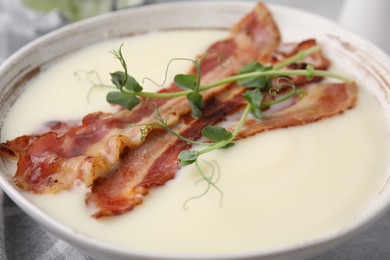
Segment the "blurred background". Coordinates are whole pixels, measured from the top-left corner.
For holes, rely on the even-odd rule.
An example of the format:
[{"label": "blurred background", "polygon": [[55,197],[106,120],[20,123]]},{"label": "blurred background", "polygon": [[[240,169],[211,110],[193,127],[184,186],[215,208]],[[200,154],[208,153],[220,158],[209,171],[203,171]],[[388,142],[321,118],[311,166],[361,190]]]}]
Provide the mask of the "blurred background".
[{"label": "blurred background", "polygon": [[[30,41],[44,34],[67,24],[75,22],[96,15],[125,8],[131,8],[136,6],[147,5],[165,2],[172,2],[176,0],[59,0],[0,0],[0,63],[18,49]],[[388,53],[390,53],[390,36],[386,33],[385,27],[390,21],[390,16],[386,12],[390,11],[390,1],[386,0],[269,0],[263,0],[267,3],[284,5],[308,11],[330,19],[352,30],[371,41]]]}]

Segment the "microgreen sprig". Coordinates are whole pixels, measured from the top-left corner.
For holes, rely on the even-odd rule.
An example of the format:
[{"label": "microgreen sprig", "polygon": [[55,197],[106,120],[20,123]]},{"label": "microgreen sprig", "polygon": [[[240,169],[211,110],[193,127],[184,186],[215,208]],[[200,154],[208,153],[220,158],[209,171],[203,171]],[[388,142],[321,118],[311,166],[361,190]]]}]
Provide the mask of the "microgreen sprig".
[{"label": "microgreen sprig", "polygon": [[123,43],[118,50],[114,50],[110,53],[112,53],[116,59],[118,59],[124,71],[117,71],[111,74],[111,81],[116,87],[120,91],[113,91],[108,93],[106,98],[109,103],[113,103],[118,104],[130,110],[139,104],[142,100],[136,95],[128,95],[128,93],[135,93],[133,94],[142,93],[143,87],[136,81],[134,77],[133,77],[128,74],[127,65],[122,53],[122,49]]},{"label": "microgreen sprig", "polygon": [[[201,85],[200,74],[200,64],[201,60],[179,59],[174,59],[169,62],[168,67],[174,60],[187,60],[192,62],[195,66],[197,71],[197,75],[191,75],[179,74],[175,76],[174,81],[177,86],[183,90],[181,91],[165,93],[143,91],[143,87],[133,77],[129,75],[127,65],[122,53],[122,44],[118,49],[111,52],[119,61],[124,71],[117,71],[111,74],[111,80],[118,90],[107,93],[107,102],[117,104],[130,110],[140,103],[141,97],[146,98],[170,98],[186,96],[191,105],[194,116],[200,117],[203,107],[203,101],[201,92],[215,87],[235,82],[244,87],[249,88],[257,87],[260,90],[270,86],[272,78],[280,76],[307,76],[309,79],[315,76],[335,78],[344,81],[352,81],[345,76],[329,71],[317,70],[309,65],[306,69],[296,70],[283,70],[283,68],[295,62],[300,61],[311,54],[319,51],[319,47],[316,46],[300,52],[278,64],[272,66],[266,67],[257,62],[250,63],[243,67],[239,73],[235,75],[221,79],[209,84]],[[256,90],[252,93],[247,93],[245,97],[249,100],[260,101],[260,92]]]},{"label": "microgreen sprig", "polygon": [[[207,182],[206,189],[200,194],[187,199],[183,205],[183,209],[188,209],[188,203],[193,200],[203,196],[212,188],[213,188],[220,193],[220,204],[222,204],[223,194],[222,190],[217,185],[217,180],[212,179],[216,170],[219,177],[219,168],[213,164],[205,162],[212,168],[212,173],[210,177],[208,177],[200,165],[199,158],[203,155],[222,148],[227,148],[235,145],[234,140],[237,136],[242,128],[250,113],[251,113],[255,116],[258,114],[257,110],[263,109],[282,102],[294,96],[303,94],[302,90],[296,89],[292,81],[286,78],[277,78],[277,88],[273,91],[278,92],[278,88],[289,86],[292,90],[284,96],[271,102],[263,102],[259,101],[259,105],[254,105],[254,100],[250,100],[246,106],[242,115],[233,132],[230,132],[224,128],[219,126],[208,125],[202,129],[202,137],[208,141],[202,142],[189,139],[174,131],[162,117],[156,104],[154,104],[156,110],[154,122],[147,124],[143,124],[144,128],[141,129],[141,137],[144,141],[153,127],[160,127],[166,130],[178,138],[186,142],[201,147],[197,150],[184,150],[179,153],[178,157],[181,167],[193,164],[203,180]],[[207,148],[200,149],[205,146]],[[286,82],[282,82],[283,79]]]},{"label": "microgreen sprig", "polygon": [[[186,150],[182,151],[179,155],[180,165],[183,166],[189,165],[196,162],[200,156],[218,149],[222,148],[226,148],[230,147],[234,145],[234,140],[239,133],[248,117],[251,113],[256,117],[259,110],[283,102],[291,97],[304,94],[301,90],[295,88],[293,82],[288,80],[288,84],[283,84],[292,88],[292,89],[288,94],[281,98],[271,102],[267,103],[254,104],[252,99],[248,103],[245,108],[238,123],[235,128],[233,132],[229,132],[229,131],[222,127],[209,125],[202,129],[202,136],[208,140],[208,142],[201,143],[201,145],[209,146],[201,150]],[[183,136],[177,135],[181,139],[185,140]],[[192,144],[199,144],[199,142],[195,142]]]},{"label": "microgreen sprig", "polygon": [[[302,51],[278,64],[271,66],[264,66],[257,62],[252,62],[246,65],[235,75],[218,80],[209,84],[201,85],[201,68],[200,63],[205,56],[197,60],[182,58],[172,59],[168,64],[163,85],[165,83],[169,66],[173,61],[183,60],[192,62],[196,69],[197,75],[178,74],[174,78],[174,82],[182,91],[161,93],[143,91],[143,87],[133,77],[128,74],[128,68],[122,52],[123,44],[118,49],[111,52],[120,63],[124,71],[111,72],[111,81],[117,90],[109,92],[106,98],[109,103],[117,104],[131,110],[141,102],[142,98],[172,98],[185,96],[190,104],[192,109],[193,117],[201,117],[204,108],[202,92],[218,86],[235,83],[245,89],[243,96],[247,102],[246,106],[233,132],[230,132],[223,127],[208,125],[202,130],[202,137],[208,141],[204,142],[191,140],[181,135],[171,128],[161,115],[156,104],[154,102],[156,108],[155,121],[144,125],[141,131],[141,138],[145,140],[154,127],[161,127],[181,139],[188,143],[199,146],[200,149],[182,151],[178,157],[181,167],[194,164],[198,172],[208,184],[205,192],[186,201],[185,208],[189,201],[205,194],[212,187],[219,191],[222,199],[223,193],[217,186],[217,181],[213,180],[214,172],[209,178],[199,165],[199,157],[215,150],[233,146],[236,138],[250,114],[258,119],[262,119],[262,110],[269,107],[282,102],[294,96],[304,94],[301,90],[295,88],[294,83],[286,77],[291,76],[306,76],[309,81],[316,76],[333,78],[350,83],[350,79],[342,75],[328,71],[317,70],[311,65],[307,65],[306,69],[296,70],[282,69],[293,63],[302,61],[308,56],[320,50],[318,46]],[[292,90],[280,98],[269,102],[263,102],[263,94],[267,90],[272,96],[276,96],[279,90],[288,86]],[[275,77],[276,79],[276,87],[273,86]]]}]

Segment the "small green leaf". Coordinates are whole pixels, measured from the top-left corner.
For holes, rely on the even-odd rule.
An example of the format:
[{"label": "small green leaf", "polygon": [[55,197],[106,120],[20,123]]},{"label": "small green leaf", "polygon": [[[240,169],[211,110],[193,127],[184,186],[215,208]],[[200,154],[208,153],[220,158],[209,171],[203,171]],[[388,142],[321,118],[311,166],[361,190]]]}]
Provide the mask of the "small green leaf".
[{"label": "small green leaf", "polygon": [[234,142],[230,142],[228,143],[223,147],[221,148],[225,149],[233,146],[236,144]]},{"label": "small green leaf", "polygon": [[126,108],[126,109],[130,110],[140,103],[141,101],[138,97],[132,96],[127,95],[121,92],[115,91],[113,92],[109,92],[106,97],[107,102],[119,105]]},{"label": "small green leaf", "polygon": [[183,167],[189,165],[193,163],[197,160],[198,154],[198,152],[193,150],[184,150],[183,152],[182,150],[178,156],[179,161],[180,159],[180,166]]},{"label": "small green leaf", "polygon": [[[258,76],[260,77],[255,77],[247,79],[245,79],[237,81],[238,84],[246,88],[259,88],[261,89],[266,87],[270,87],[272,83],[272,76]],[[272,67],[266,67],[261,64],[257,62],[251,62],[243,67],[239,72],[238,75],[245,74],[255,72],[262,72],[266,71],[271,70],[274,68]]]},{"label": "small green leaf", "polygon": [[226,129],[222,127],[216,126],[207,125],[202,131],[202,135],[208,139],[217,142],[230,140],[233,137],[231,132],[227,131]]},{"label": "small green leaf", "polygon": [[192,115],[195,117],[201,117],[203,108],[203,99],[202,95],[198,92],[192,92],[188,94],[186,96],[192,108]]},{"label": "small green leaf", "polygon": [[263,65],[256,61],[252,62],[251,62],[243,66],[239,72],[239,74],[249,73],[252,72],[258,71],[262,71],[266,68]]},{"label": "small green leaf", "polygon": [[180,88],[184,90],[193,90],[196,88],[197,84],[197,79],[195,75],[189,75],[179,74],[175,76],[174,81],[176,85]]},{"label": "small green leaf", "polygon": [[260,108],[263,97],[263,96],[259,89],[257,88],[255,89],[246,91],[243,95],[244,97],[248,102],[251,106],[251,111],[252,115],[259,119],[263,118],[262,117],[262,114]]},{"label": "small green leaf", "polygon": [[117,89],[121,90],[125,83],[126,78],[125,73],[120,71],[117,71],[113,73],[110,73],[111,77],[111,81],[117,88]]},{"label": "small green leaf", "polygon": [[135,92],[141,92],[143,88],[142,87],[135,79],[135,78],[129,75],[127,75],[127,79],[125,73],[121,71],[117,71],[113,73],[110,73],[111,77],[111,82],[120,90],[122,90],[122,88],[125,88],[130,91]]},{"label": "small green leaf", "polygon": [[143,89],[142,87],[132,76],[128,75],[128,79],[124,87],[129,90],[134,92],[138,92],[137,93],[142,91]]}]

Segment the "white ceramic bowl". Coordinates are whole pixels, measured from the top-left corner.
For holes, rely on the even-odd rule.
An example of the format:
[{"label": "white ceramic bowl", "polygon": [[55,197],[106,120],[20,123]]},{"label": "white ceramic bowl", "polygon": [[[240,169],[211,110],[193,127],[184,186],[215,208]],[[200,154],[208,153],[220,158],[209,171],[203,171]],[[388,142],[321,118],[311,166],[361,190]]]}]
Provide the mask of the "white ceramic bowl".
[{"label": "white ceramic bowl", "polygon": [[[53,33],[47,35],[26,46],[1,65],[0,70],[0,118],[4,119],[8,111],[22,90],[22,82],[28,80],[36,74],[43,68],[62,56],[66,54],[101,40],[154,30],[193,28],[227,28],[238,20],[254,6],[254,2],[240,2],[186,2],[142,7],[105,15],[68,26]],[[284,40],[294,40],[313,37],[327,43],[325,50],[330,50],[331,59],[336,59],[347,65],[359,75],[361,81],[370,82],[366,86],[376,97],[381,106],[387,111],[387,117],[390,123],[390,60],[383,52],[368,42],[341,28],[336,24],[316,16],[300,11],[278,6],[270,6],[273,14],[281,29]],[[202,259],[299,259],[309,257],[329,249],[345,241],[376,220],[386,211],[389,205],[390,189],[390,182],[386,181],[371,201],[354,220],[339,230],[314,241],[289,246],[270,251],[261,251],[249,254],[218,256],[206,256]],[[25,212],[50,231],[71,244],[102,259],[174,259],[168,255],[162,256],[147,252],[135,252],[125,248],[113,245],[76,233],[68,227],[51,218],[25,198],[12,183],[9,173],[2,158],[0,164],[0,186]],[[187,259],[192,259],[191,255],[181,255],[176,257]],[[390,176],[390,170],[386,176]]]}]

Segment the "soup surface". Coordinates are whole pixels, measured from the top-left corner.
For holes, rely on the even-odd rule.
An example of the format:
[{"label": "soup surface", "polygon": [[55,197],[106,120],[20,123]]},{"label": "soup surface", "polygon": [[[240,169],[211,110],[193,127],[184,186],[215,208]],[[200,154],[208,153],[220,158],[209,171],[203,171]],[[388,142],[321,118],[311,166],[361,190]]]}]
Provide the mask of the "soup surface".
[{"label": "soup surface", "polygon": [[[132,249],[157,253],[186,253],[205,254],[234,253],[263,250],[299,243],[328,234],[341,228],[354,218],[379,189],[384,177],[385,160],[388,146],[383,142],[387,129],[382,111],[372,96],[361,88],[357,107],[339,116],[312,124],[267,132],[240,141],[232,148],[211,153],[203,157],[205,162],[217,161],[220,169],[220,179],[217,186],[224,192],[222,201],[219,193],[212,189],[199,199],[187,200],[204,192],[206,184],[192,166],[186,167],[179,171],[176,178],[162,187],[153,190],[141,206],[124,215],[103,219],[92,219],[84,201],[85,187],[79,187],[53,195],[36,195],[24,193],[27,198],[52,217],[68,226],[78,233]],[[85,71],[95,70],[105,84],[109,82],[109,73],[120,69],[120,65],[109,52],[124,43],[123,51],[129,66],[129,72],[141,82],[143,77],[148,77],[159,83],[163,81],[166,65],[170,59],[178,57],[194,57],[205,50],[209,43],[226,36],[226,32],[217,30],[156,32],[99,43],[65,57],[57,63],[53,64],[28,84],[26,90],[15,104],[5,121],[2,134],[3,141],[38,130],[46,121],[79,119],[87,113],[99,110],[114,111],[105,101],[106,89],[95,89],[87,100],[91,82],[98,82],[94,74],[86,74]],[[181,61],[172,64],[167,83],[177,72],[186,72],[191,63]],[[158,90],[157,86],[145,81],[150,90]]]}]

